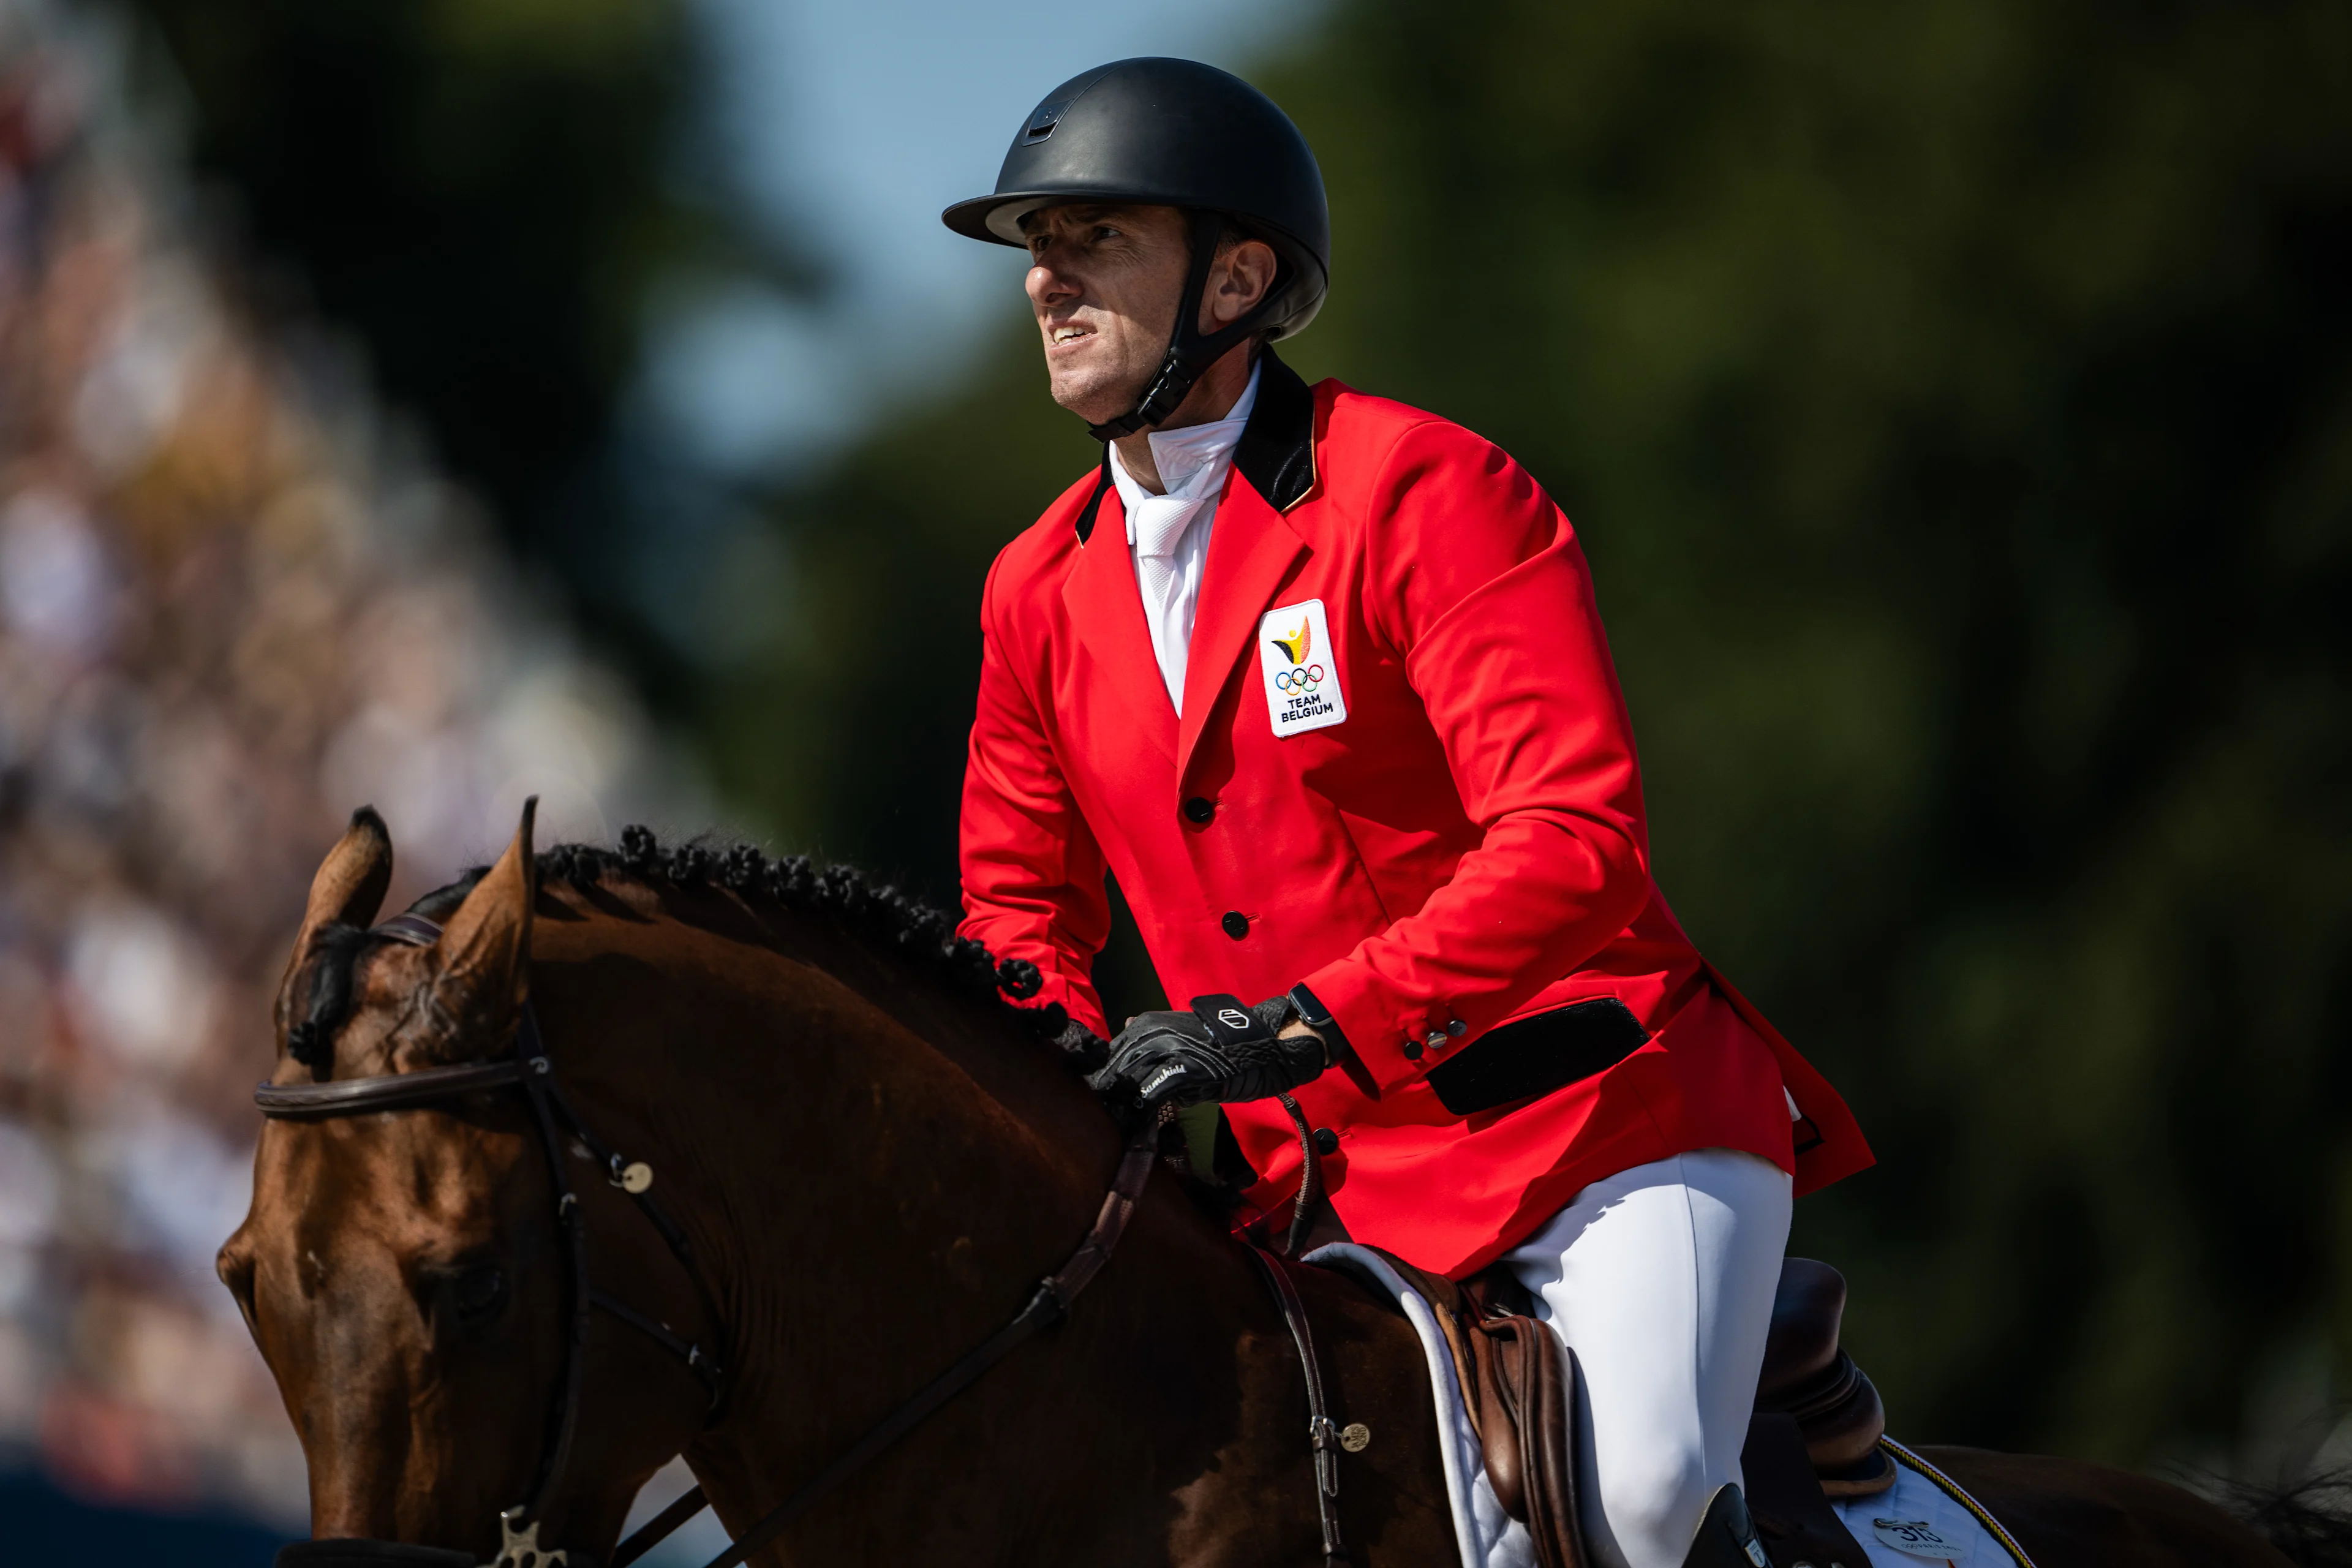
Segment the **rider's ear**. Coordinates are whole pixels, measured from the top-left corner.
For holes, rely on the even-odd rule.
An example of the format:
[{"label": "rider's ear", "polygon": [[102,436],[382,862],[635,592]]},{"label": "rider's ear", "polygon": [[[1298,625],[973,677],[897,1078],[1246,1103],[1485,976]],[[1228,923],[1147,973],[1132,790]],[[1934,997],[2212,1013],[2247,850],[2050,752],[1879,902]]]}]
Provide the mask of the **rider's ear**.
[{"label": "rider's ear", "polygon": [[438,973],[434,988],[437,999],[464,1029],[502,1033],[528,994],[528,960],[533,906],[537,889],[532,839],[536,796],[525,801],[517,834],[502,856],[449,919],[436,948]]},{"label": "rider's ear", "polygon": [[373,922],[389,889],[393,867],[393,846],[385,823],[373,806],[362,806],[353,813],[349,827],[320,865],[310,889],[305,912],[280,988],[278,1005],[279,1030],[283,1034],[296,981],[321,931],[330,925],[365,926]]}]

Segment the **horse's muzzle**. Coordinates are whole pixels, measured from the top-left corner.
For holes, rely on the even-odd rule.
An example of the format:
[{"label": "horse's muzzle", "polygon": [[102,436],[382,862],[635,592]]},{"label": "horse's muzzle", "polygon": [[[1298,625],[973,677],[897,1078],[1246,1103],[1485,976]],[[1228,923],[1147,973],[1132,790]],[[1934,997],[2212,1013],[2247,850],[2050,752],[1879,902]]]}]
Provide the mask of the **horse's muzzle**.
[{"label": "horse's muzzle", "polygon": [[276,1556],[276,1568],[478,1568],[472,1554],[464,1551],[362,1538],[295,1541],[281,1547]]}]

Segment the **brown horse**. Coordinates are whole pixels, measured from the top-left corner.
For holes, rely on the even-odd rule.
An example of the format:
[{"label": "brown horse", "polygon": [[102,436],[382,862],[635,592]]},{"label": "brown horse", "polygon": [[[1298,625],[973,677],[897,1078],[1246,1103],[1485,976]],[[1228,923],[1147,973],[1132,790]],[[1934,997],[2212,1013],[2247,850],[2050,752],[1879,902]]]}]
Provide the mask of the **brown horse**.
[{"label": "brown horse", "polygon": [[[494,868],[417,905],[440,929],[421,945],[370,931],[390,878],[391,844],[379,818],[362,811],[318,873],[279,1005],[277,1085],[338,1082],[509,1058],[527,1003],[568,1101],[603,1145],[558,1129],[593,1292],[619,1304],[568,1354],[576,1289],[536,1099],[499,1085],[402,1108],[264,1126],[252,1210],[219,1258],[305,1447],[315,1536],[451,1548],[482,1563],[501,1549],[500,1513],[539,1490],[559,1393],[578,1360],[575,1437],[532,1516],[541,1546],[608,1557],[638,1487],[681,1451],[730,1531],[741,1531],[928,1380],[1003,1326],[1092,1223],[1122,1152],[1110,1121],[1034,1024],[981,990],[988,972],[936,917],[845,877],[744,852],[656,856],[641,831],[622,851],[530,851],[530,819]],[[1314,1564],[1321,1554],[1299,1358],[1264,1283],[1218,1218],[1173,1179],[1151,1184],[1115,1258],[1060,1325],[1034,1336],[796,1521],[756,1559],[763,1563]],[[1340,1275],[1301,1268],[1336,1421],[1369,1426],[1370,1443],[1340,1458],[1344,1536],[1363,1568],[1455,1560],[1423,1350],[1399,1312]],[[2163,1483],[2084,1464],[1927,1449],[2006,1521],[2040,1565],[2282,1563],[2288,1560],[2213,1507]],[[677,1220],[685,1262],[622,1187],[623,1154]],[[676,1350],[690,1342],[723,1368],[718,1398]]]}]

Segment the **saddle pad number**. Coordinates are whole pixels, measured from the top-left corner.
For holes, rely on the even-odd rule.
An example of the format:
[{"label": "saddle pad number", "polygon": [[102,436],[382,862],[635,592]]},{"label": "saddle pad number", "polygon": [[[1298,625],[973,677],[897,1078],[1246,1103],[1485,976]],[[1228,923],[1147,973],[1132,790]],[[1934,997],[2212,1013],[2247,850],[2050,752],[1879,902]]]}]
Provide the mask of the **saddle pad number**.
[{"label": "saddle pad number", "polygon": [[1273,734],[1279,738],[1339,724],[1347,718],[1336,657],[1330,641],[1325,606],[1320,598],[1271,610],[1262,617],[1258,636],[1258,648]]},{"label": "saddle pad number", "polygon": [[1918,1557],[1951,1562],[1965,1554],[1966,1543],[1945,1538],[1925,1521],[1906,1521],[1875,1518],[1872,1521],[1873,1531],[1881,1542],[1900,1552]]}]

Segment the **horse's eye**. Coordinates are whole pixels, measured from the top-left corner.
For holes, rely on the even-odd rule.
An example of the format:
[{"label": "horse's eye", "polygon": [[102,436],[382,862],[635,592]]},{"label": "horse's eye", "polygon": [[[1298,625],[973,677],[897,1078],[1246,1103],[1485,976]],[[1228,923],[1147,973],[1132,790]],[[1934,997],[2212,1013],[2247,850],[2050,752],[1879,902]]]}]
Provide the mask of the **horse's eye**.
[{"label": "horse's eye", "polygon": [[494,1317],[505,1305],[508,1293],[507,1280],[503,1271],[494,1266],[481,1265],[465,1269],[456,1278],[451,1290],[460,1321],[468,1326],[478,1326]]}]

